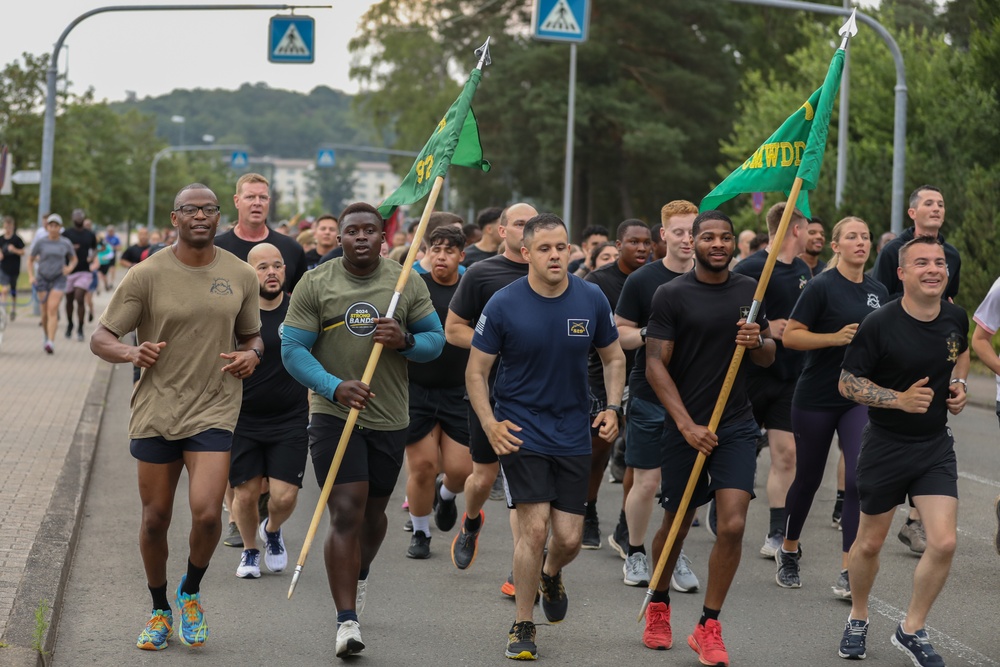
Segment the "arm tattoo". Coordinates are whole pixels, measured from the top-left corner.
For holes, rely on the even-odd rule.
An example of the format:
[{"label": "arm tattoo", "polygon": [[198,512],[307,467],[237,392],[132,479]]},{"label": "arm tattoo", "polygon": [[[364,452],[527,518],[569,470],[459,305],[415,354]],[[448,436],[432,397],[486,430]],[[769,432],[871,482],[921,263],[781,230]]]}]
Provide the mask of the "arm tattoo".
[{"label": "arm tattoo", "polygon": [[647,338],[646,345],[646,349],[647,359],[656,359],[662,362],[665,367],[668,365],[672,354],[674,344],[673,341],[665,341],[654,338]]},{"label": "arm tattoo", "polygon": [[898,398],[897,392],[880,386],[863,377],[858,377],[845,370],[841,371],[840,381],[843,395],[847,398],[861,404],[875,407],[886,408],[893,407]]}]

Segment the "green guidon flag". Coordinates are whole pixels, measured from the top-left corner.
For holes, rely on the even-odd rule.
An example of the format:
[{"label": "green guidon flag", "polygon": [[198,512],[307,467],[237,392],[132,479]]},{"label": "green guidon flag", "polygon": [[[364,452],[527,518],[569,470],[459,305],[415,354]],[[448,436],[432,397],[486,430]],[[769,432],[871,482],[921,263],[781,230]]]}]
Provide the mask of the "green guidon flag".
[{"label": "green guidon flag", "polygon": [[429,194],[436,178],[445,175],[451,164],[481,169],[485,172],[490,170],[490,163],[484,159],[477,122],[471,106],[472,99],[482,76],[481,70],[474,69],[459,96],[441,120],[421,151],[399,187],[381,203],[378,209],[383,218],[389,218],[398,206],[415,203]]},{"label": "green guidon flag", "polygon": [[816,188],[825,149],[829,123],[833,105],[840,85],[845,53],[843,49],[838,49],[832,59],[823,85],[793,114],[739,167],[701,201],[700,211],[710,210],[740,194],[755,192],[783,192],[789,195],[795,177],[803,178],[803,183],[796,205],[807,217],[811,217],[807,191]]}]

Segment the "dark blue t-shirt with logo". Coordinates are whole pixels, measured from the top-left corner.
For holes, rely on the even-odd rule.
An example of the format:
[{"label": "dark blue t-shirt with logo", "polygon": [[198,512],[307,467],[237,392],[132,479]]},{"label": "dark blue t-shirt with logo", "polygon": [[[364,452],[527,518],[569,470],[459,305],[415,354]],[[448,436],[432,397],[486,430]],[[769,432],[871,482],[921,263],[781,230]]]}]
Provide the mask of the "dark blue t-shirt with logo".
[{"label": "dark blue t-shirt with logo", "polygon": [[515,435],[522,440],[524,449],[548,455],[569,456],[587,455],[591,452],[590,409],[587,363],[589,347],[605,348],[619,337],[608,300],[598,287],[571,275],[567,289],[558,297],[546,298],[532,290],[526,277],[517,280],[499,291],[490,299],[476,324],[472,345],[485,353],[499,356],[499,364],[493,394],[496,402],[494,413],[498,420],[509,420],[523,429]]}]

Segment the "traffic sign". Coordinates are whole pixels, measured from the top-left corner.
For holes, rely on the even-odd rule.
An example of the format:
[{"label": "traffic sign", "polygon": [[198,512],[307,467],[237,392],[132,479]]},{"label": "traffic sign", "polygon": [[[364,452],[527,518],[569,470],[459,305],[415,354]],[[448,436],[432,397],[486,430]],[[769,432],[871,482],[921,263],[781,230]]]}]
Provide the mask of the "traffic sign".
[{"label": "traffic sign", "polygon": [[317,155],[317,167],[333,167],[335,164],[335,153],[334,149],[319,149]]},{"label": "traffic sign", "polygon": [[279,15],[271,17],[269,26],[268,49],[268,57],[270,62],[279,63],[313,63],[315,58],[315,22],[312,17]]},{"label": "traffic sign", "polygon": [[233,151],[231,155],[230,166],[234,169],[245,169],[249,164],[249,160],[247,152],[243,151]]},{"label": "traffic sign", "polygon": [[12,183],[20,185],[36,185],[41,183],[41,170],[22,170],[12,173],[10,179]]},{"label": "traffic sign", "polygon": [[535,0],[533,11],[532,30],[532,36],[540,40],[581,43],[587,40],[591,4],[591,0]]}]

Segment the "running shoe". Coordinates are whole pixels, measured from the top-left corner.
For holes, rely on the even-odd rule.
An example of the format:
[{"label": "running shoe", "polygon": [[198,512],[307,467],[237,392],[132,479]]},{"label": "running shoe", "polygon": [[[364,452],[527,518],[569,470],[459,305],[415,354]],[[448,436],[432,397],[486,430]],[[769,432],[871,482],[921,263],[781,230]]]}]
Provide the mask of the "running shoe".
[{"label": "running shoe", "polygon": [[226,536],[223,542],[224,545],[229,547],[244,548],[244,543],[242,537],[235,523],[236,522],[229,522]]},{"label": "running shoe", "polygon": [[835,504],[832,514],[831,523],[831,527],[839,529],[842,529],[841,525],[842,517],[842,501],[837,500]]},{"label": "running shoe", "polygon": [[67,327],[65,334],[65,338],[67,339],[71,339],[73,331],[73,329],[72,322],[70,322]]},{"label": "running shoe", "polygon": [[935,650],[929,641],[926,629],[921,629],[912,635],[904,632],[900,623],[891,639],[892,644],[898,648],[911,659],[915,667],[944,667],[945,663],[943,659]]},{"label": "running shoe", "polygon": [[847,569],[841,570],[837,580],[832,589],[835,596],[842,599],[851,600],[851,590],[849,580],[849,574]]},{"label": "running shoe", "polygon": [[513,579],[512,570],[500,588],[501,594],[514,600],[516,591]]},{"label": "running shoe", "polygon": [[242,552],[240,563],[236,571],[236,576],[240,578],[249,579],[255,579],[260,577],[260,569],[259,565],[260,557],[260,553],[258,549],[247,549]]},{"label": "running shoe", "polygon": [[596,550],[601,548],[601,533],[599,525],[599,519],[597,515],[596,508],[589,512],[585,515],[582,539],[582,548],[589,550]]},{"label": "running shoe", "polygon": [[705,625],[697,624],[691,635],[687,639],[688,644],[699,656],[700,662],[704,665],[723,667],[729,667],[729,657],[722,639],[721,628],[719,621],[712,619],[707,619]]},{"label": "running shoe", "polygon": [[151,617],[138,637],[137,648],[144,650],[162,650],[167,648],[167,641],[172,633],[173,620],[171,610],[157,610],[152,611]]},{"label": "running shoe", "polygon": [[801,549],[797,549],[795,553],[787,553],[780,546],[774,556],[777,567],[775,578],[778,585],[783,588],[801,588],[800,567],[799,563],[801,556]]},{"label": "running shoe", "polygon": [[998,527],[995,533],[995,547],[998,554],[1000,554],[1000,495],[998,495],[994,502],[994,507],[996,519],[997,519]]},{"label": "running shoe", "polygon": [[637,552],[627,557],[626,561],[623,565],[624,584],[631,586],[647,586],[650,578],[650,573],[648,560],[645,553]]},{"label": "running shoe", "polygon": [[841,658],[860,660],[866,658],[866,637],[869,625],[868,620],[857,620],[849,618],[844,630],[839,649],[838,654]]},{"label": "running shoe", "polygon": [[643,643],[648,648],[656,650],[666,650],[672,648],[672,631],[670,621],[671,609],[668,604],[660,602],[651,602],[647,607],[645,617],[645,627],[643,633]]},{"label": "running shoe", "polygon": [[458,569],[463,570],[469,568],[474,561],[478,552],[478,538],[485,521],[484,512],[481,510],[479,514],[480,522],[480,528],[474,531],[467,531],[465,526],[467,515],[463,513],[461,526],[452,543],[451,548],[451,556],[453,563]]},{"label": "running shoe", "polygon": [[338,625],[336,641],[336,656],[340,658],[344,658],[348,656],[359,654],[365,647],[361,637],[359,621],[349,620]]},{"label": "running shoe", "polygon": [[270,532],[266,531],[266,527],[268,519],[264,518],[260,524],[258,533],[264,544],[264,562],[269,571],[273,573],[281,573],[287,566],[287,554],[281,528],[276,532]]},{"label": "running shoe", "polygon": [[359,617],[362,613],[365,606],[368,583],[368,579],[359,579],[357,583],[356,601],[355,612]]},{"label": "running shoe", "polygon": [[78,342],[83,342],[85,338],[82,328],[78,330],[77,334],[77,338]]},{"label": "running shoe", "polygon": [[714,498],[710,500],[706,514],[705,528],[713,537],[717,537],[717,517],[716,504]]},{"label": "running shoe", "polygon": [[404,523],[403,528],[404,532],[413,532],[413,526],[412,519],[408,517]]},{"label": "running shoe", "polygon": [[409,507],[408,498],[404,497],[404,501],[401,505],[401,509],[404,511],[408,511]]},{"label": "running shoe", "polygon": [[457,518],[457,512],[456,499],[445,500],[441,498],[441,490],[443,486],[443,479],[439,479],[436,484],[434,510],[434,521],[439,530],[446,532],[450,531],[455,525]]},{"label": "running shoe", "polygon": [[686,555],[682,550],[676,563],[671,579],[671,587],[678,592],[687,593],[694,593],[699,587],[699,581],[697,577],[690,567],[690,561]]},{"label": "running shoe", "polygon": [[431,556],[430,547],[431,537],[426,535],[420,531],[415,531],[412,535],[410,544],[405,556],[412,559],[427,559]]},{"label": "running shoe", "polygon": [[499,474],[494,482],[490,492],[489,499],[495,501],[506,501],[506,495],[502,475]]},{"label": "running shoe", "polygon": [[774,530],[767,535],[763,544],[760,550],[760,554],[767,558],[774,558],[776,553],[780,550],[784,540],[784,536],[781,530]]},{"label": "running shoe", "polygon": [[628,529],[627,522],[620,519],[614,530],[613,534],[608,537],[609,545],[619,554],[622,559],[627,559],[628,541]]},{"label": "running shoe", "polygon": [[919,518],[912,521],[907,521],[901,528],[897,536],[900,541],[909,547],[912,553],[923,554],[926,548],[926,536],[922,522]]},{"label": "running shoe", "polygon": [[564,620],[568,607],[568,600],[562,580],[561,571],[550,577],[542,571],[538,590],[541,594],[541,606],[546,619],[551,623],[558,623]]},{"label": "running shoe", "polygon": [[535,660],[537,657],[537,647],[535,643],[536,633],[536,629],[534,623],[530,621],[524,621],[520,622],[515,622],[510,629],[505,654],[507,658],[518,660]]},{"label": "running shoe", "polygon": [[203,645],[209,636],[209,630],[204,615],[204,610],[200,601],[200,593],[186,594],[182,592],[183,586],[186,579],[186,574],[181,577],[177,590],[176,602],[181,618],[181,630],[178,636],[183,644],[193,647],[199,647]]},{"label": "running shoe", "polygon": [[54,343],[50,340],[46,339],[43,345],[44,351],[49,354],[53,354],[54,350]]}]

